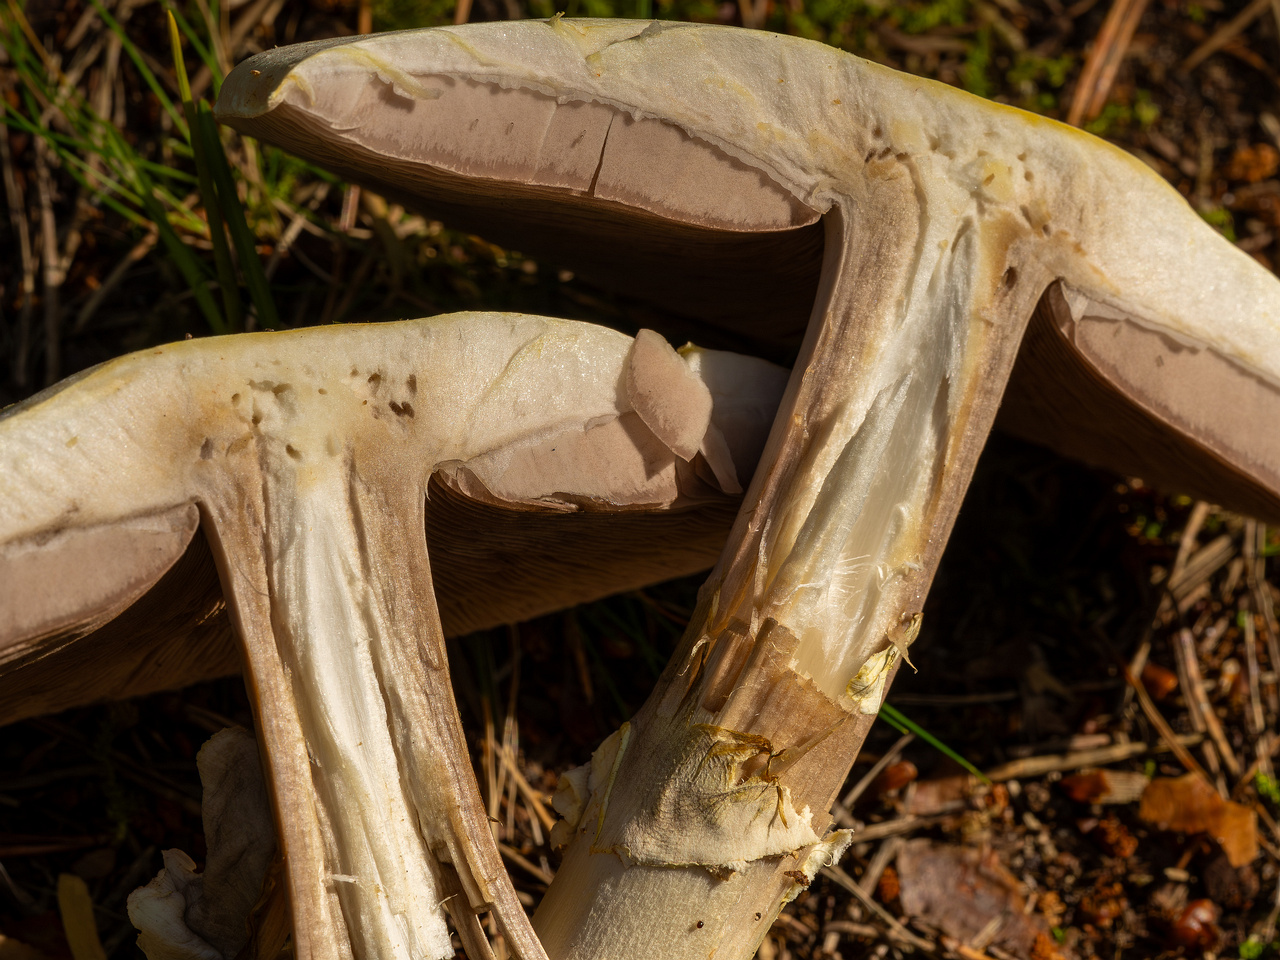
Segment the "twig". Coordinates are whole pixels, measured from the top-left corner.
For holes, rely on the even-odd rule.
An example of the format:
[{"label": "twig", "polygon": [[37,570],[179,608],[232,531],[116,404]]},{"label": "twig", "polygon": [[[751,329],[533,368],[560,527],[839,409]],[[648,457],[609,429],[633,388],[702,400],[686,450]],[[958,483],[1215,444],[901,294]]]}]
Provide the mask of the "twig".
[{"label": "twig", "polygon": [[1103,109],[1120,66],[1132,40],[1133,35],[1149,0],[1115,0],[1088,55],[1069,110],[1067,123],[1076,126],[1097,116]]},{"label": "twig", "polygon": [[1203,583],[1219,569],[1230,561],[1237,551],[1229,534],[1223,534],[1190,556],[1182,569],[1171,575],[1168,582],[1168,589],[1176,600],[1180,600]]},{"label": "twig", "polygon": [[880,840],[892,837],[903,836],[947,819],[951,814],[940,814],[928,816],[907,815],[879,823],[859,827],[855,829],[855,838],[859,843]]},{"label": "twig", "polygon": [[[1259,746],[1255,753],[1255,759],[1243,773],[1233,788],[1231,794],[1233,798],[1239,797],[1242,790],[1247,786],[1253,783],[1258,772],[1266,762],[1269,766],[1269,761],[1280,748],[1280,736],[1272,735],[1262,737]],[[1265,745],[1265,753],[1263,749]]]},{"label": "twig", "polygon": [[471,7],[472,3],[471,0],[458,0],[454,16],[454,23],[459,25],[465,23],[469,20]]},{"label": "twig", "polygon": [[1246,673],[1250,691],[1250,710],[1248,716],[1248,727],[1251,735],[1258,737],[1265,730],[1265,720],[1261,700],[1259,668],[1256,645],[1256,630],[1253,616],[1247,597],[1242,597],[1239,605],[1241,625],[1245,650]]},{"label": "twig", "polygon": [[1189,629],[1177,630],[1173,643],[1189,711],[1197,730],[1208,733],[1216,746],[1222,760],[1231,776],[1238,778],[1241,771],[1240,763],[1230,745],[1206,692],[1198,661],[1194,640]]},{"label": "twig", "polygon": [[1176,579],[1184,570],[1194,548],[1198,534],[1209,512],[1209,505],[1204,501],[1197,501],[1194,506],[1183,530],[1177,555],[1170,574],[1170,580]]},{"label": "twig", "polygon": [[589,668],[583,645],[581,631],[575,617],[570,613],[565,616],[565,637],[574,661],[586,703],[590,704],[594,702],[594,691]]},{"label": "twig", "polygon": [[348,184],[344,191],[343,202],[338,225],[338,231],[349,235],[355,226],[360,204],[361,188],[354,184]]},{"label": "twig", "polygon": [[1280,148],[1280,120],[1272,113],[1264,111],[1259,114],[1258,119],[1259,123],[1275,143],[1278,148]]},{"label": "twig", "polygon": [[24,200],[13,170],[7,123],[4,118],[6,104],[0,95],[0,163],[3,167],[3,176],[11,227],[17,235],[22,270],[21,297],[18,315],[16,340],[10,365],[12,378],[19,388],[27,387],[27,360],[30,349],[30,317],[34,301],[36,261],[32,248]]},{"label": "twig", "polygon": [[884,840],[869,863],[863,875],[858,882],[864,891],[869,895],[873,894],[880,879],[885,869],[896,856],[904,841],[901,834]]},{"label": "twig", "polygon": [[845,808],[850,808],[875,779],[888,767],[915,738],[914,734],[908,733],[901,736],[857,783],[846,793],[841,802]]},{"label": "twig", "polygon": [[1276,931],[1277,920],[1280,919],[1280,883],[1278,883],[1273,898],[1273,906],[1266,918],[1251,932],[1250,940],[1256,938],[1261,944],[1270,944],[1274,938]]},{"label": "twig", "polygon": [[993,782],[1039,777],[1051,772],[1063,772],[1095,766],[1104,766],[1148,753],[1180,749],[1185,753],[1187,747],[1194,746],[1203,741],[1203,735],[1199,734],[1176,735],[1171,743],[1163,741],[1154,745],[1141,742],[1116,744],[1106,747],[1062,754],[1025,758],[1009,762],[986,771],[986,776]]},{"label": "twig", "polygon": [[59,295],[64,274],[60,269],[60,258],[58,254],[56,223],[52,207],[52,183],[48,168],[47,145],[42,137],[34,140],[37,192],[41,213],[41,236],[43,248],[43,294],[45,349],[44,382],[46,386],[56,383],[60,366]]},{"label": "twig", "polygon": [[1267,9],[1273,0],[1253,0],[1242,11],[1216,31],[1184,60],[1181,66],[1185,70],[1189,71],[1194,69],[1207,58],[1224,47],[1245,29]]},{"label": "twig", "polygon": [[1271,0],[1271,7],[1278,36],[1280,36],[1280,0]]},{"label": "twig", "polygon": [[821,869],[822,874],[831,879],[848,891],[886,924],[892,937],[906,945],[931,954],[937,952],[934,945],[908,930],[881,905],[869,896],[850,875],[838,866],[832,865]]},{"label": "twig", "polygon": [[[1253,604],[1261,615],[1266,636],[1270,669],[1274,673],[1280,670],[1280,627],[1277,623],[1271,595],[1266,586],[1266,563],[1265,558],[1266,528],[1264,524],[1250,520],[1245,526],[1246,546],[1245,551],[1246,581],[1253,599]],[[1272,706],[1273,712],[1277,710],[1277,706],[1273,701]],[[1253,534],[1250,547],[1249,534]]]},{"label": "twig", "polygon": [[505,843],[499,842],[498,847],[503,856],[546,885],[551,885],[554,875],[526,858],[512,847]]},{"label": "twig", "polygon": [[[283,256],[287,254],[302,232],[310,226],[313,232],[323,237],[323,231],[313,226],[305,212],[292,210],[280,199],[273,202],[281,209],[290,214],[292,218],[275,247],[264,270],[264,274],[268,280],[272,279]],[[306,206],[313,213],[328,194],[329,184],[322,181]]]},{"label": "twig", "polygon": [[1208,782],[1213,784],[1212,780],[1183,744],[1155,705],[1139,680],[1126,668],[1125,677],[1149,722],[1153,725],[1179,761],[1189,771],[1199,774]]},{"label": "twig", "polygon": [[355,271],[347,284],[347,291],[339,302],[333,314],[332,322],[340,322],[347,313],[357,298],[364,290],[364,284],[377,260],[378,251],[371,246],[362,258]]},{"label": "twig", "polygon": [[158,240],[159,232],[153,225],[151,229],[112,270],[79,311],[71,329],[71,335],[79,334],[87,325],[105,300],[123,280],[130,270],[154,248]]}]

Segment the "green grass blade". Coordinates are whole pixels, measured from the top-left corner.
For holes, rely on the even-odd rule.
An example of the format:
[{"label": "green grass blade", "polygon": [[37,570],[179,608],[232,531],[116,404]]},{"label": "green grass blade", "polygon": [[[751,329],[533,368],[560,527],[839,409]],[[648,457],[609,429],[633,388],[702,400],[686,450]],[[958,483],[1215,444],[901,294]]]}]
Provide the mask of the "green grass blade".
[{"label": "green grass blade", "polygon": [[176,18],[178,26],[182,34],[190,44],[203,64],[210,70],[213,81],[213,86],[215,98],[222,79],[221,71],[209,47],[200,38],[198,34],[181,12],[171,5],[167,5],[166,10]]},{"label": "green grass blade", "polygon": [[275,329],[281,326],[256,247],[255,239],[248,227],[227,159],[223,151],[217,128],[208,105],[202,101],[198,106],[199,127],[204,143],[223,215],[230,230],[231,237],[260,327]]},{"label": "green grass blade", "polygon": [[232,332],[243,330],[243,308],[218,197],[211,174],[208,153],[197,106],[193,102],[181,46],[181,37],[173,11],[168,10],[168,23],[175,69],[183,102],[183,107],[191,133],[191,147],[197,171],[200,197],[206,213],[227,329]]},{"label": "green grass blade", "polygon": [[[181,35],[172,9],[167,7],[166,12],[172,53],[179,90],[180,98],[184,106],[192,102],[192,95],[181,47]],[[189,113],[187,118],[189,125],[193,122]]]},{"label": "green grass blade", "polygon": [[138,175],[142,180],[143,192],[142,199],[145,210],[157,227],[161,241],[191,290],[212,331],[216,334],[227,334],[225,322],[208,289],[206,276],[202,270],[199,262],[173,230],[162,207],[150,191],[151,184],[140,170]]},{"label": "green grass blade", "polygon": [[[199,176],[201,197],[206,212],[218,279],[229,330],[235,332],[244,329],[242,302],[230,250],[218,195],[215,191],[207,160],[202,149],[196,146],[196,163]],[[198,130],[199,119],[194,104],[189,114],[193,129]]]},{"label": "green grass blade", "polygon": [[908,718],[886,701],[881,705],[879,716],[901,733],[912,733],[957,763],[969,773],[979,779],[982,783],[990,785],[988,778],[969,761],[926,730]]},{"label": "green grass blade", "polygon": [[185,120],[145,61],[140,52],[119,23],[106,9],[99,0],[90,0],[104,22],[120,39],[123,48],[149,88],[160,102],[184,137],[190,136]]}]

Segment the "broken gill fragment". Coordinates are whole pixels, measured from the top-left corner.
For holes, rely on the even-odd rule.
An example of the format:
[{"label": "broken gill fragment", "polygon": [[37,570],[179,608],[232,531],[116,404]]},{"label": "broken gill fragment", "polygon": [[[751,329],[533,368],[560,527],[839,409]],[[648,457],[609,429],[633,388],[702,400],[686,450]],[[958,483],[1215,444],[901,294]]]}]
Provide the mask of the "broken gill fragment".
[{"label": "broken gill fragment", "polygon": [[[703,323],[763,352],[799,348],[799,360],[728,546],[705,589],[684,643],[603,776],[594,763],[563,792],[575,839],[534,923],[552,957],[749,957],[779,909],[844,842],[827,813],[897,663],[920,627],[919,613],[981,447],[999,409],[1011,429],[1076,455],[1275,519],[1280,511],[1280,282],[1206,226],[1175,191],[1134,158],[1082,132],[805,41],[756,31],[659,22],[559,20],[486,24],[319,43],[267,52],[241,65],[226,81],[217,110],[224,123],[286,147],[442,218],[660,304],[680,323]],[[701,836],[678,839],[678,821]]]},{"label": "broken gill fragment", "polygon": [[[171,575],[199,522],[241,642],[275,807],[299,958],[421,959],[453,956],[445,908],[471,956],[490,956],[476,913],[492,911],[509,947],[522,958],[542,956],[487,828],[451,690],[423,528],[429,477],[441,477],[430,493],[476,506],[473,549],[485,550],[482,507],[569,519],[625,512],[678,515],[688,506],[725,501],[716,477],[748,477],[770,413],[786,373],[761,361],[687,348],[679,354],[654,334],[641,341],[586,324],[507,314],[460,314],[432,319],[194,340],[139,352],[99,366],[0,413],[0,624],[0,680],[22,700],[25,676],[67,677],[76,696],[94,683],[85,666],[104,653],[91,631],[144,598]],[[180,896],[189,922],[199,887],[179,855],[170,858],[164,897]],[[193,957],[204,946],[229,960],[236,950],[205,916],[179,946]],[[470,603],[502,602],[505,578],[470,585]],[[563,568],[541,571],[547,591],[573,596],[582,586],[554,581]],[[645,561],[664,556],[677,565],[687,548],[677,535]],[[689,445],[678,455],[645,424],[652,420]],[[596,584],[637,575],[624,554]],[[654,407],[654,381],[682,402]],[[99,697],[119,691],[108,661]],[[180,588],[174,618],[193,611]],[[91,572],[83,592],[66,570]],[[42,706],[66,705],[45,691]]]}]

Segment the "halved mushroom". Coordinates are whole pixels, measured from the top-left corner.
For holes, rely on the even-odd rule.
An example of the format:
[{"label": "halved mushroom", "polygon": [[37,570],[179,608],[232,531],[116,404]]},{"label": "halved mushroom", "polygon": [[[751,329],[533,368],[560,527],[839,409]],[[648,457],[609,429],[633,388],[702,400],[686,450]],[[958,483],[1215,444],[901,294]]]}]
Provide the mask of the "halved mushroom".
[{"label": "halved mushroom", "polygon": [[728,544],[680,650],[642,713],[599,749],[588,770],[566,779],[560,801],[576,837],[534,923],[553,957],[748,957],[783,903],[849,841],[828,831],[828,811],[897,662],[919,630],[921,607],[981,447],[1013,373],[1007,420],[1015,430],[1075,454],[1272,518],[1280,509],[1280,282],[1206,226],[1171,188],[1134,158],[1082,132],[791,37],[702,25],[557,19],[393,34],[274,50],[246,61],[227,80],[217,110],[225,123],[293,150],[454,223],[565,264],[767,350],[804,340],[778,419]]},{"label": "halved mushroom", "polygon": [[[164,572],[190,541],[199,519],[243,649],[277,812],[299,957],[451,957],[444,906],[472,956],[490,955],[475,913],[492,909],[509,943],[523,957],[543,955],[500,862],[479,798],[452,696],[424,531],[427,491],[463,510],[521,510],[572,519],[627,511],[678,515],[691,504],[721,502],[749,472],[786,373],[761,361],[687,348],[679,354],[651,330],[636,338],[580,323],[504,314],[461,314],[422,321],[326,328],[189,341],[131,355],[95,368],[0,414],[0,602],[10,650],[26,655],[4,677],[11,690],[29,675],[80,674],[104,647],[75,637],[118,612],[159,580],[132,610],[174,603],[169,620],[197,619],[206,584],[186,582],[188,559]],[[588,593],[632,578],[654,578],[657,562],[688,563],[679,540],[663,546],[631,536],[645,557],[637,568],[622,556],[602,573],[590,574],[571,560],[551,558],[540,576],[554,594]],[[466,588],[473,605],[488,595],[506,613],[532,601],[499,599],[512,579],[493,577]],[[481,557],[490,545],[458,529],[450,542]],[[695,536],[715,527],[715,511],[692,516]],[[638,528],[621,526],[610,541],[616,552]],[[159,647],[188,663],[197,652]],[[587,539],[599,538],[598,524],[577,527]],[[584,584],[553,585],[568,576],[581,576]],[[34,701],[52,706],[54,693],[42,692]],[[130,680],[109,675],[117,690]]]},{"label": "halved mushroom", "polygon": [[[677,462],[679,497],[667,471],[646,490],[620,494],[601,484],[641,482],[624,479],[625,470],[641,465],[633,450],[623,463],[612,463],[592,446],[594,460],[574,462],[555,496],[544,496],[549,478],[518,464],[507,470],[501,487],[490,491],[465,464],[444,464],[429,480],[426,522],[433,581],[445,637],[530,618],[624,590],[707,569],[716,561],[735,512],[740,483],[754,468],[786,374],[770,364],[689,347],[681,352],[714,393],[716,429],[708,455]],[[197,507],[187,503],[160,513],[121,517],[102,526],[71,525],[11,541],[0,538],[0,724],[84,704],[139,695],[242,672],[242,659]],[[637,365],[650,380],[663,382],[653,360]],[[643,446],[644,430],[631,430],[623,442]],[[697,395],[692,403],[709,403],[712,395]],[[710,483],[694,480],[700,470]]]}]

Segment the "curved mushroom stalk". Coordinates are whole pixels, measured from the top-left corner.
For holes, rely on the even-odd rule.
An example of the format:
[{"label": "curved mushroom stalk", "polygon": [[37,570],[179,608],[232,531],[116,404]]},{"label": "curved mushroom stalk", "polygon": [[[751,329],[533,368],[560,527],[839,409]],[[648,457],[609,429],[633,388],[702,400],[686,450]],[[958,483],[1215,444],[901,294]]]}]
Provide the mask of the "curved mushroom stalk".
[{"label": "curved mushroom stalk", "polygon": [[423,528],[428,478],[437,473],[471,497],[545,511],[671,509],[701,498],[722,497],[750,467],[753,411],[779,397],[785,373],[758,361],[689,349],[679,354],[651,330],[636,338],[577,323],[498,313],[191,341],[135,354],[100,366],[0,415],[0,543],[18,570],[40,562],[43,550],[64,561],[117,541],[136,553],[64,605],[9,593],[0,606],[38,649],[41,638],[105,615],[163,572],[161,561],[182,538],[190,512],[198,508],[243,647],[286,858],[297,954],[307,958],[417,959],[453,956],[445,908],[471,956],[491,956],[476,914],[490,910],[516,956],[543,956],[501,863],[475,783],[454,703]]},{"label": "curved mushroom stalk", "polygon": [[[1170,187],[1133,158],[1084,133],[792,37],[690,24],[555,21],[449,28],[287,48],[249,59],[228,78],[217,110],[225,123],[288,147],[463,225],[565,260],[632,291],[660,272],[656,300],[687,300],[708,324],[742,326],[753,343],[786,343],[809,320],[795,370],[736,526],[682,646],[644,710],[565,783],[560,802],[574,840],[534,923],[552,957],[749,957],[781,905],[847,844],[827,814],[897,664],[918,632],[923,601],[1033,313],[1039,317],[1020,364],[1017,421],[1022,432],[1115,467],[1155,466],[1142,475],[1188,485],[1267,516],[1280,516],[1280,447],[1252,437],[1280,413],[1280,283],[1202,222]],[[1166,361],[1194,372],[1195,393],[1160,376]],[[627,256],[601,263],[601,243],[625,234]],[[747,300],[764,286],[776,290],[755,309]],[[1205,390],[1231,400],[1204,403]]]}]

